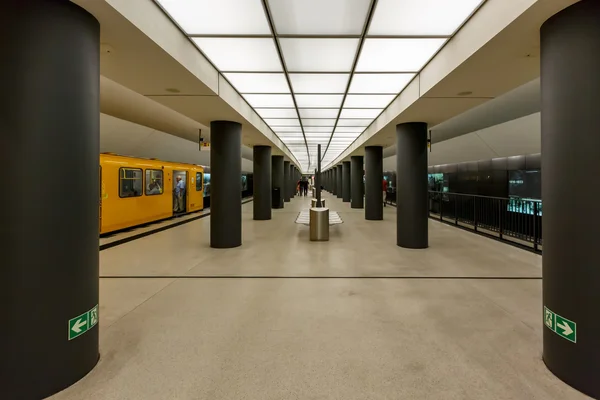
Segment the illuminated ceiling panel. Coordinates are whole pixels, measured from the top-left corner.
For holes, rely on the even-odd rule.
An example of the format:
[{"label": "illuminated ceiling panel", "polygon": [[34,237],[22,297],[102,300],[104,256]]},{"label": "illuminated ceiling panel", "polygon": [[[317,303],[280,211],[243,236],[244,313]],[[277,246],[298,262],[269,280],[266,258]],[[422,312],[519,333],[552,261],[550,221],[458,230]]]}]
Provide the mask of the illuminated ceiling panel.
[{"label": "illuminated ceiling panel", "polygon": [[314,168],[317,144],[330,147],[322,155],[324,162],[331,162],[367,128],[437,52],[457,31],[485,0],[204,0],[155,0],[290,149],[305,171]]},{"label": "illuminated ceiling panel", "polygon": [[403,36],[451,36],[483,2],[482,0],[379,0],[369,28],[368,35]]},{"label": "illuminated ceiling panel", "polygon": [[281,73],[225,73],[224,76],[236,89],[239,93],[290,93],[290,89],[286,79],[285,74]]},{"label": "illuminated ceiling panel", "polygon": [[189,36],[201,34],[206,35],[246,35],[271,34],[269,25],[260,0],[156,0]]},{"label": "illuminated ceiling panel", "polygon": [[279,72],[283,70],[275,45],[274,40],[270,38],[241,38],[211,37],[203,38],[195,37],[193,40],[204,54],[211,60],[220,71],[233,72]]},{"label": "illuminated ceiling panel", "polygon": [[356,73],[353,76],[350,88],[348,93],[355,94],[399,94],[414,77],[415,73],[385,73],[381,74],[371,73]]},{"label": "illuminated ceiling panel", "polygon": [[269,7],[275,23],[276,32],[280,35],[360,35],[366,22],[366,18],[369,10],[370,0],[268,0]]},{"label": "illuminated ceiling panel", "polygon": [[304,93],[311,94],[324,93],[337,94],[341,94],[345,93],[350,74],[319,74],[315,73],[307,74],[299,74],[293,73],[289,75],[294,93],[300,94]]},{"label": "illuminated ceiling panel", "polygon": [[380,38],[372,39],[366,38],[356,68],[356,72],[419,72],[425,65],[442,46],[446,42],[446,38],[421,38],[415,39],[399,38]]},{"label": "illuminated ceiling panel", "polygon": [[280,42],[285,64],[289,72],[350,72],[355,57],[359,39],[332,39],[310,38],[281,38]]},{"label": "illuminated ceiling panel", "polygon": [[243,94],[243,96],[250,105],[250,106],[258,108],[265,107],[281,108],[294,107],[293,99],[291,95],[285,94]]}]

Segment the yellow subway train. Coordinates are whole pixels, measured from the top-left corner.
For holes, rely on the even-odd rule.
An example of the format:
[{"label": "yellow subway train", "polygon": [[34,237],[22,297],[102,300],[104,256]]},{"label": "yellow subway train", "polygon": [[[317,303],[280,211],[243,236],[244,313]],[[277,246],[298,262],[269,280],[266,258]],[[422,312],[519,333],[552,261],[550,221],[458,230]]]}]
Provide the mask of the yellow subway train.
[{"label": "yellow subway train", "polygon": [[151,159],[136,158],[106,153],[102,153],[100,157],[100,172],[101,192],[99,216],[100,220],[100,235],[151,222],[187,213],[198,211],[204,209],[204,168],[197,165],[167,162]]}]

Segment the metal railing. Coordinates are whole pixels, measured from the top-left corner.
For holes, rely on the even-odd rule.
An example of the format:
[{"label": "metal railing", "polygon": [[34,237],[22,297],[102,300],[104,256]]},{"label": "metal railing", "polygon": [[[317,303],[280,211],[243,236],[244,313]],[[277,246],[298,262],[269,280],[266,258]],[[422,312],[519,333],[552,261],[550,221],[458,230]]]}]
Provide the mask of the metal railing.
[{"label": "metal railing", "polygon": [[537,252],[541,252],[542,242],[542,202],[538,200],[515,198],[503,198],[453,193],[429,191],[428,204],[430,218],[438,219],[443,222],[455,225],[500,239],[532,248]]}]

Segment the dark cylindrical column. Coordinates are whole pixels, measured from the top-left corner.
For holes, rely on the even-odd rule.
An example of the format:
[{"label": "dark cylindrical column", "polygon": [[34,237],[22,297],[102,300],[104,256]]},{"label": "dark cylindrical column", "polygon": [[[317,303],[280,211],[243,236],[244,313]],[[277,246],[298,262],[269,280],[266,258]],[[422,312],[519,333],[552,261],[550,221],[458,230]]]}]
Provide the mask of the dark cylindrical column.
[{"label": "dark cylindrical column", "polygon": [[284,185],[282,189],[283,189],[283,197],[285,202],[289,202],[290,200],[290,184],[291,180],[290,173],[290,162],[288,161],[284,161]]},{"label": "dark cylindrical column", "polygon": [[291,178],[289,187],[290,193],[290,198],[296,197],[295,196],[296,190],[296,186],[299,179],[297,175],[297,172],[295,167],[292,163],[290,166],[290,174]]},{"label": "dark cylindrical column", "polygon": [[406,248],[420,249],[428,247],[428,208],[427,203],[428,199],[427,164],[427,123],[404,123],[396,126],[397,145],[396,143],[397,207],[397,245]]},{"label": "dark cylindrical column", "polygon": [[[585,185],[600,167],[598,152],[600,145],[600,114],[597,109],[600,102],[600,4],[597,0],[584,0],[561,11],[543,24],[541,30],[541,99],[543,234],[543,294],[544,312],[543,359],[550,370],[562,380],[594,398],[600,398],[600,321],[597,310],[600,300],[600,274],[595,253],[600,235],[600,216],[596,211],[600,193],[596,185]],[[539,206],[539,217],[535,217],[537,228],[542,220]]]},{"label": "dark cylindrical column", "polygon": [[350,162],[345,160],[342,164],[342,197],[344,202],[350,202],[351,198],[351,181]]},{"label": "dark cylindrical column", "polygon": [[[10,190],[5,193],[5,201],[0,209],[0,242],[2,246],[0,277],[2,328],[0,347],[0,397],[7,399],[37,399],[49,396],[71,385],[87,374],[98,362],[98,246],[100,189],[99,170],[99,60],[100,26],[94,17],[72,2],[39,0],[24,2],[13,1],[0,12],[0,45],[4,59],[0,64],[0,75],[4,76],[0,104],[0,166],[9,180]],[[69,182],[66,188],[60,181]]]},{"label": "dark cylindrical column", "polygon": [[240,246],[242,242],[241,211],[241,194],[239,183],[241,172],[241,124],[229,121],[212,121],[210,125],[211,129],[211,144],[210,148],[211,160],[211,190],[210,245],[214,248],[231,248]]},{"label": "dark cylindrical column", "polygon": [[[272,197],[272,208],[284,208],[284,197],[283,193],[284,187],[284,160],[283,156],[272,156]],[[278,195],[275,195],[275,191],[277,191]]]},{"label": "dark cylindrical column", "polygon": [[253,205],[254,220],[271,220],[271,213],[272,202],[271,173],[272,164],[271,157],[271,146],[254,146],[253,153],[253,182],[254,186]]},{"label": "dark cylindrical column", "polygon": [[336,196],[337,194],[337,170],[336,166],[333,166],[331,170],[332,182],[332,190],[331,192],[333,196]]},{"label": "dark cylindrical column", "polygon": [[294,198],[296,194],[296,190],[295,189],[297,180],[298,182],[297,172],[295,166],[292,164],[290,164],[290,176],[291,176],[289,188],[290,192],[290,198]]},{"label": "dark cylindrical column", "polygon": [[364,204],[364,194],[363,171],[363,156],[351,156],[351,208],[363,208]]},{"label": "dark cylindrical column", "polygon": [[336,168],[336,197],[338,198],[342,198],[342,183],[343,185],[342,178],[342,165],[337,165]]},{"label": "dark cylindrical column", "polygon": [[383,220],[383,191],[382,187],[383,175],[383,148],[380,146],[367,146],[365,149],[365,220]]}]

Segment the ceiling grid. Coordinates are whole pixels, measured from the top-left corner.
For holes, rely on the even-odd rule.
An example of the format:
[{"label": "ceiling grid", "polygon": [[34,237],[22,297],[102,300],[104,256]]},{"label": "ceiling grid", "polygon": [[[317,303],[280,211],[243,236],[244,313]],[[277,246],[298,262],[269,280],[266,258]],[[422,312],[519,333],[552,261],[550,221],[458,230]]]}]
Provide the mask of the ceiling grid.
[{"label": "ceiling grid", "polygon": [[334,160],[355,141],[421,70],[485,0],[184,0],[155,0],[285,144],[299,161],[304,172],[310,172],[316,165],[317,147],[320,143],[324,149],[322,160],[326,165]]}]

